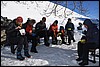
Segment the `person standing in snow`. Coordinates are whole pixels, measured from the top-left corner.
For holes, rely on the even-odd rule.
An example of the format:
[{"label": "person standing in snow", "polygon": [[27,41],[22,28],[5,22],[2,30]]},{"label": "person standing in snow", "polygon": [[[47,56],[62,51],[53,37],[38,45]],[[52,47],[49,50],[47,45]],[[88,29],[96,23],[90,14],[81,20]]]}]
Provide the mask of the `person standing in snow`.
[{"label": "person standing in snow", "polygon": [[12,46],[13,45],[17,44],[17,59],[19,60],[23,60],[26,58],[24,57],[23,57],[21,53],[21,52],[24,44],[24,55],[29,58],[31,57],[28,51],[30,51],[28,49],[28,45],[27,38],[24,33],[24,35],[21,35],[19,30],[23,29],[22,28],[22,26],[23,18],[20,16],[15,19],[10,23],[8,28],[7,31],[9,42],[11,44],[11,51],[13,54],[14,52],[13,48],[14,50],[14,46]]},{"label": "person standing in snow", "polygon": [[48,40],[47,30],[45,22],[46,22],[46,17],[43,17],[41,21],[37,23],[35,28],[36,32],[35,30],[37,36],[39,36],[39,38],[44,37],[44,42],[45,44],[43,45],[49,46],[50,44]]},{"label": "person standing in snow", "polygon": [[33,19],[28,19],[26,23],[24,24],[23,25],[24,28],[26,32],[27,40],[29,40],[27,41],[32,40],[32,46],[30,52],[38,53],[37,49],[36,51],[37,41],[37,37],[35,31],[34,29],[33,31],[33,25],[37,22]]},{"label": "person standing in snow", "polygon": [[88,58],[89,53],[89,49],[94,49],[99,48],[99,30],[96,26],[95,23],[94,25],[90,19],[86,19],[83,23],[83,24],[87,29],[87,30],[84,41],[81,42],[78,46],[78,48],[81,48],[77,50],[79,51],[78,54],[79,58],[75,59],[78,61],[82,61],[81,60],[83,61],[78,64],[81,65],[88,65],[88,60],[89,56]]},{"label": "person standing in snow", "polygon": [[69,45],[68,43],[69,46],[71,44],[71,40],[73,40],[73,42],[75,42],[74,35],[74,31],[75,27],[74,29],[74,24],[72,23],[70,18],[68,18],[68,21],[66,25],[65,26],[65,31],[67,31],[68,41]]},{"label": "person standing in snow", "polygon": [[57,23],[58,25],[58,20],[53,21],[55,22],[50,26],[48,33],[48,37],[50,37],[51,35],[52,39],[52,44],[57,44],[57,35],[58,31],[58,27]]}]

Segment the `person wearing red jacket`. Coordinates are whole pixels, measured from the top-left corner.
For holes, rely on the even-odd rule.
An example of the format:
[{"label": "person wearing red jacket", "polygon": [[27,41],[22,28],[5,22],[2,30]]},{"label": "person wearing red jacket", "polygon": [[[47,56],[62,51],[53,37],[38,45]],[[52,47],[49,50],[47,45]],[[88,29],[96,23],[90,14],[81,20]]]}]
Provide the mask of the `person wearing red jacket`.
[{"label": "person wearing red jacket", "polygon": [[49,37],[52,36],[52,44],[57,44],[57,37],[58,27],[57,23],[58,25],[58,20],[55,20],[53,24],[50,26],[48,34]]},{"label": "person wearing red jacket", "polygon": [[33,19],[28,20],[25,24],[23,24],[24,29],[25,29],[28,42],[30,42],[32,39],[32,46],[30,52],[38,53],[37,49],[36,51],[37,41],[37,37],[35,32],[36,31],[32,29],[34,28],[33,25],[37,22]]}]

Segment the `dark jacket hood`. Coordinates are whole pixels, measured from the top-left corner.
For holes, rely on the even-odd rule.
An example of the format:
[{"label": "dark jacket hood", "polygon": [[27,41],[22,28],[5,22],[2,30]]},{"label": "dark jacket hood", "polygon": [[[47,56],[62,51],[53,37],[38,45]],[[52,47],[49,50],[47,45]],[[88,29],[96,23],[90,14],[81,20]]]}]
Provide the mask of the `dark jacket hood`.
[{"label": "dark jacket hood", "polygon": [[83,23],[83,24],[88,26],[88,28],[91,28],[95,26],[95,23],[94,25],[90,19],[86,19]]}]

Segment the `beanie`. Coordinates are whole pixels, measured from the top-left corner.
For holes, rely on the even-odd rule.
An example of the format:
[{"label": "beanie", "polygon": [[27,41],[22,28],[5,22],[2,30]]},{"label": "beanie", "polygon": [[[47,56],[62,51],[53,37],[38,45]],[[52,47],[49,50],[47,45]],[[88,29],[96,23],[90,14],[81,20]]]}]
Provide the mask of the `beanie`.
[{"label": "beanie", "polygon": [[20,16],[18,17],[17,17],[16,21],[19,22],[23,23],[21,22],[23,22],[23,18]]}]

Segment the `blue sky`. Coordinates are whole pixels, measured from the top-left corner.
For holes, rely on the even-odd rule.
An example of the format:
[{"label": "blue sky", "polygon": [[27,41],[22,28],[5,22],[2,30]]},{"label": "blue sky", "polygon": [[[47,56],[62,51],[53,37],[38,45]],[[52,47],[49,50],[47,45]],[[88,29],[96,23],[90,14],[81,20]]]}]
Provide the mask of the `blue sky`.
[{"label": "blue sky", "polygon": [[85,7],[87,7],[89,11],[90,17],[93,18],[98,18],[99,20],[99,1],[85,1],[84,6]]},{"label": "blue sky", "polygon": [[[91,18],[99,19],[99,1],[84,1],[83,6],[83,7],[88,9],[88,12],[86,14]],[[69,9],[74,8],[72,6],[72,2],[74,1],[68,1],[68,5],[69,3],[68,7]],[[64,2],[64,0],[62,4],[60,5],[65,6],[66,6]],[[79,13],[78,10],[74,10],[74,11]]]}]

